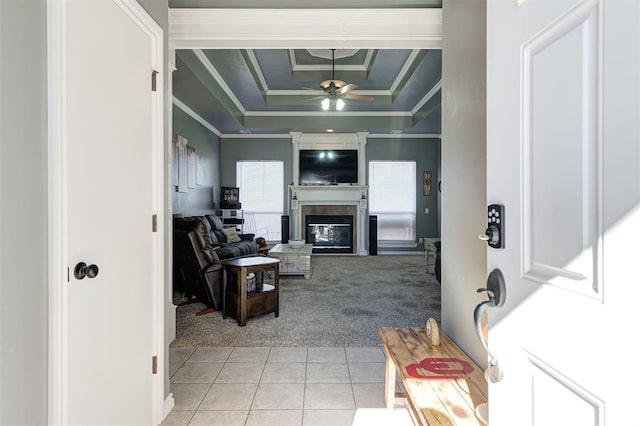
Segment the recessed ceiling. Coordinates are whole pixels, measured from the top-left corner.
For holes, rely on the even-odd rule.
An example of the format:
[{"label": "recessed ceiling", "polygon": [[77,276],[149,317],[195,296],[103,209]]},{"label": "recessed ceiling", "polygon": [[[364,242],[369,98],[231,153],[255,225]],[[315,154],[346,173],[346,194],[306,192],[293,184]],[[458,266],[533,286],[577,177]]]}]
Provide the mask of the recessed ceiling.
[{"label": "recessed ceiling", "polygon": [[[441,110],[441,49],[351,49],[347,52],[336,50],[334,67],[329,55],[330,49],[309,50],[305,49],[214,49],[192,50],[176,50],[176,70],[173,74],[173,92],[175,105],[205,121],[220,135],[247,134],[281,134],[293,131],[310,132],[323,132],[328,128],[341,132],[365,131],[370,133],[439,134]],[[345,105],[341,111],[323,111],[321,101],[328,95],[319,84],[324,81],[333,79],[358,86],[343,96]],[[196,0],[170,0],[171,7],[184,8],[214,7],[253,8],[267,7],[265,2],[245,0],[231,2]],[[400,2],[379,0],[349,2],[349,8],[387,8],[409,7],[422,8],[441,7],[441,1],[418,1]],[[292,0],[268,1],[269,8],[301,8],[301,2]],[[323,2],[323,8],[342,8],[345,2]]]}]

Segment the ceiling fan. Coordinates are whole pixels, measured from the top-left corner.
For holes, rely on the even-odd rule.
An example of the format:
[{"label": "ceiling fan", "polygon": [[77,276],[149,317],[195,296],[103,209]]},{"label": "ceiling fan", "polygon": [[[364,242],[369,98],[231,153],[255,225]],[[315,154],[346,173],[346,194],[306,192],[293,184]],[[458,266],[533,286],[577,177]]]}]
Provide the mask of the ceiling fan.
[{"label": "ceiling fan", "polygon": [[[323,98],[321,105],[324,110],[342,110],[344,106],[344,99],[363,101],[372,101],[374,96],[352,94],[354,93],[348,93],[358,87],[358,85],[351,83],[348,84],[343,81],[335,79],[335,49],[331,49],[332,53],[332,71],[331,80],[326,80],[320,83],[321,88],[325,93],[321,95],[311,97],[298,100],[298,102],[305,102]],[[301,89],[318,91],[318,89],[307,87],[303,87]]]}]

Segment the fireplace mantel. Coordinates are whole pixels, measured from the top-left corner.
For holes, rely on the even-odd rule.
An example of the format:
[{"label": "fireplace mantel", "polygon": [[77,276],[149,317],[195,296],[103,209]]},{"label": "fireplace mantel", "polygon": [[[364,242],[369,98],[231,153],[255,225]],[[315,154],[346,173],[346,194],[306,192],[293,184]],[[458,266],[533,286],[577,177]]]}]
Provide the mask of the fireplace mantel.
[{"label": "fireplace mantel", "polygon": [[293,237],[295,239],[304,239],[304,220],[301,209],[303,205],[318,205],[322,206],[347,205],[355,206],[357,212],[356,216],[357,236],[354,249],[356,254],[361,255],[367,255],[365,225],[367,222],[366,212],[367,208],[368,186],[364,185],[291,185],[289,188],[289,195]]}]

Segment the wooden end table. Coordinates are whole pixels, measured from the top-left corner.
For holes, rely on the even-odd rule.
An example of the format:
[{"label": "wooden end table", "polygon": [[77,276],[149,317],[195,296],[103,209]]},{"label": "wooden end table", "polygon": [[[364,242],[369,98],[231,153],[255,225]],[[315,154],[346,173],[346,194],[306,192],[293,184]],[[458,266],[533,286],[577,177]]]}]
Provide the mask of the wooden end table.
[{"label": "wooden end table", "polygon": [[[273,312],[275,317],[279,317],[279,259],[257,256],[225,260],[221,262],[223,266],[223,319],[229,315],[237,319],[239,326],[245,326],[248,317],[263,315]],[[247,277],[248,273],[254,273],[256,277],[256,290],[249,293],[247,289]],[[237,275],[237,284],[235,292],[228,289],[228,277],[229,273]],[[265,271],[273,271],[273,284],[264,283],[264,275]]]}]

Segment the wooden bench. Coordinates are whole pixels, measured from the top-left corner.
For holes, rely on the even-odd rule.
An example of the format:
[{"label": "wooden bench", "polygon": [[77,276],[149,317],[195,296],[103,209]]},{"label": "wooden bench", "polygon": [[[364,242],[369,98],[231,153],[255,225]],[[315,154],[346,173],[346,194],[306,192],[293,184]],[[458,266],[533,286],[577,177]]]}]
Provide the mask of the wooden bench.
[{"label": "wooden bench", "polygon": [[[388,409],[392,409],[396,403],[403,403],[407,405],[415,423],[419,425],[485,425],[475,416],[475,408],[479,405],[487,402],[487,384],[482,370],[444,333],[440,331],[440,345],[435,346],[430,343],[423,328],[380,328],[379,333],[382,339],[386,355],[385,404]],[[399,377],[407,392],[395,392],[396,375]]]}]

